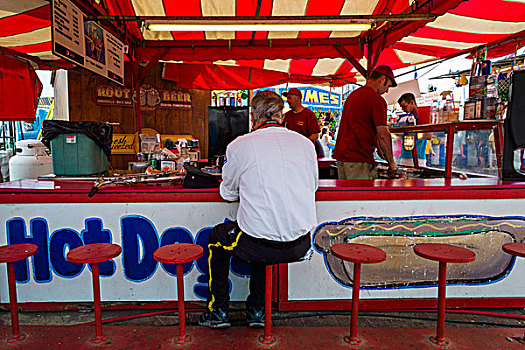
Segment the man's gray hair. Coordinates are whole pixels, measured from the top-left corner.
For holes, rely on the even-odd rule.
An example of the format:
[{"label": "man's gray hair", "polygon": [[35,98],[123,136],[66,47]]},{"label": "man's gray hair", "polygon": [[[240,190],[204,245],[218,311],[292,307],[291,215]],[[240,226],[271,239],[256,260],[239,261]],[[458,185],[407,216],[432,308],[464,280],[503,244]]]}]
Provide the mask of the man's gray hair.
[{"label": "man's gray hair", "polygon": [[278,119],[278,121],[281,121],[282,115],[282,110],[284,107],[284,102],[282,98],[276,93],[270,90],[265,90],[257,93],[255,97],[252,100],[251,109],[253,116],[255,122],[264,121],[270,119]]}]

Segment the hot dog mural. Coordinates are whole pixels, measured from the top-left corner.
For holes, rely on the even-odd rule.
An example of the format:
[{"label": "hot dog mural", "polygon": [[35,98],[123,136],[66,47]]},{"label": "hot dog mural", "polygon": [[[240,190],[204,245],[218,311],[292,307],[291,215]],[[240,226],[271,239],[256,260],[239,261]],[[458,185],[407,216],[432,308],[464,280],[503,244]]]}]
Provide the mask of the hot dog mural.
[{"label": "hot dog mural", "polygon": [[387,254],[387,260],[380,264],[364,264],[362,268],[361,287],[375,289],[412,287],[437,284],[438,263],[417,256],[413,250],[414,245],[422,243],[445,243],[457,245],[473,250],[477,256],[476,261],[469,264],[449,264],[447,276],[448,283],[471,285],[492,283],[502,279],[509,273],[513,266],[515,258],[502,251],[501,247],[504,243],[525,241],[525,217],[457,216],[414,216],[412,217],[382,218],[358,217],[351,218],[335,223],[323,223],[316,229],[313,240],[315,249],[323,255],[330,274],[340,283],[351,288],[353,277],[353,264],[340,260],[331,254],[330,248],[333,244],[345,242],[369,244],[383,249]]}]

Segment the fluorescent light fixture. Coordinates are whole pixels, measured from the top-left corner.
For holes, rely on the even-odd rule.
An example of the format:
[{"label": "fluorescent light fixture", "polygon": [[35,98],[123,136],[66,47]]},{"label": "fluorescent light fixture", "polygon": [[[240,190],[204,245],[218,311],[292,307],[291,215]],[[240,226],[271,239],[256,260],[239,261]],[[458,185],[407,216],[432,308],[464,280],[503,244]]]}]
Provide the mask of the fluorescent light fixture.
[{"label": "fluorescent light fixture", "polygon": [[238,31],[277,31],[284,32],[307,31],[364,31],[369,30],[372,26],[372,21],[363,21],[368,23],[274,23],[246,23],[243,21],[229,21],[229,23],[212,23],[208,22],[196,23],[182,23],[158,22],[153,23],[146,21],[146,28],[151,31]]}]

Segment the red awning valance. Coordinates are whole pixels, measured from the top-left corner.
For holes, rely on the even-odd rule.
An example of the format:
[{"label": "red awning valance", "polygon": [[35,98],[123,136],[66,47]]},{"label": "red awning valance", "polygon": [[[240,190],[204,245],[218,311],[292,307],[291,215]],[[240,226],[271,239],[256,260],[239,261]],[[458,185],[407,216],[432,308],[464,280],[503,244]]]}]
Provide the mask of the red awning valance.
[{"label": "red awning valance", "polygon": [[11,56],[0,54],[0,67],[2,67],[0,74],[0,120],[5,121],[22,121],[33,122],[35,119],[35,112],[42,86],[35,72],[28,62],[22,61]]}]

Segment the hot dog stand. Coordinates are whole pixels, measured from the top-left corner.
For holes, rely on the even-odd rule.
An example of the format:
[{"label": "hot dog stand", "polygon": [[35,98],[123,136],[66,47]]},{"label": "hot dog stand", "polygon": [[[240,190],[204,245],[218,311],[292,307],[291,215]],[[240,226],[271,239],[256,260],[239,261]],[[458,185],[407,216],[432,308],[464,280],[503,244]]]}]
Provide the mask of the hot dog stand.
[{"label": "hot dog stand", "polygon": [[[523,240],[525,225],[522,209],[525,203],[525,181],[503,181],[499,178],[470,176],[465,180],[454,177],[451,152],[447,151],[447,168],[441,179],[381,179],[373,181],[320,180],[316,196],[318,225],[313,235],[314,254],[310,261],[280,266],[277,276],[279,283],[275,296],[282,310],[315,309],[338,309],[347,304],[353,277],[345,265],[333,260],[326,247],[340,241],[366,242],[384,248],[393,259],[373,267],[373,273],[364,273],[371,280],[363,280],[363,308],[403,308],[428,306],[435,294],[436,267],[426,265],[408,248],[419,242],[448,242],[468,246],[479,255],[478,263],[450,269],[449,306],[524,306],[525,266],[523,262],[507,256],[500,249],[502,243]],[[154,261],[152,253],[159,246],[177,242],[205,245],[211,227],[227,219],[235,219],[237,204],[224,202],[216,189],[184,189],[179,183],[141,184],[134,186],[108,185],[89,198],[94,180],[40,178],[36,180],[20,180],[0,184],[0,221],[3,227],[0,244],[33,243],[39,247],[38,253],[28,261],[15,264],[18,282],[28,285],[18,293],[20,303],[67,303],[91,300],[91,291],[81,287],[89,284],[88,265],[71,264],[65,259],[66,252],[89,242],[113,242],[123,247],[121,256],[101,265],[101,274],[113,287],[104,291],[103,300],[130,302],[151,302],[172,300],[173,268]],[[354,78],[349,64],[366,76],[366,70],[354,57],[367,56],[368,62],[381,64],[380,51],[407,49],[411,42],[389,47],[414,30],[412,19],[425,22],[457,6],[461,1],[435,1],[432,16],[425,15],[426,7],[415,4],[409,16],[395,26],[381,25],[367,41],[366,55],[359,38],[265,38],[239,36],[233,40],[222,33],[212,45],[202,38],[202,32],[188,38],[183,35],[163,49],[171,33],[158,35],[147,32],[144,44],[131,47],[131,71],[125,79],[134,88],[136,112],[129,121],[138,132],[149,123],[141,111],[139,100],[156,105],[160,97],[153,93],[141,97],[141,84],[151,70],[157,80],[161,70],[156,64],[160,59],[185,61],[188,65],[162,69],[164,78],[173,80],[180,74],[176,89],[197,88],[213,88],[213,83],[195,78],[204,71],[212,71],[219,76],[232,72],[250,84],[262,76],[257,67],[243,66],[245,60],[288,58],[293,61],[310,60],[307,66],[321,70],[322,62],[337,62],[322,77],[310,78],[309,82]],[[186,300],[204,300],[207,292],[207,260],[205,256],[185,266]],[[501,131],[498,121],[477,123],[408,127],[397,132],[447,131],[451,150],[455,130],[483,127]],[[249,267],[235,260],[231,266],[232,300],[243,300],[247,294]],[[142,17],[132,7],[121,11],[136,15],[135,21],[119,23],[126,34],[141,35],[134,22],[159,19]],[[305,76],[291,70],[271,76],[275,84],[288,81],[305,82]],[[78,114],[87,106],[89,97],[79,94],[73,108]],[[237,60],[237,70],[206,62],[211,60]],[[119,21],[112,6],[108,16],[94,16],[95,20],[114,22]],[[78,92],[84,89],[87,77],[75,80]],[[6,279],[1,279],[0,290],[7,290]],[[198,98],[205,99],[207,93],[197,89]],[[206,129],[198,125],[190,125],[201,133]],[[0,302],[7,302],[7,295],[1,292]],[[176,115],[191,119],[192,115],[180,113]],[[93,108],[93,114],[107,116]],[[204,119],[205,111],[194,116]],[[202,104],[195,104],[202,111],[206,109]],[[182,76],[182,70],[194,76]],[[192,124],[185,119],[180,125]],[[201,64],[192,65],[196,58]]]}]

